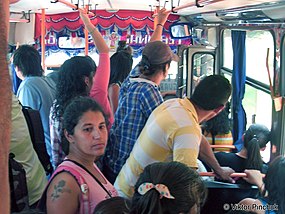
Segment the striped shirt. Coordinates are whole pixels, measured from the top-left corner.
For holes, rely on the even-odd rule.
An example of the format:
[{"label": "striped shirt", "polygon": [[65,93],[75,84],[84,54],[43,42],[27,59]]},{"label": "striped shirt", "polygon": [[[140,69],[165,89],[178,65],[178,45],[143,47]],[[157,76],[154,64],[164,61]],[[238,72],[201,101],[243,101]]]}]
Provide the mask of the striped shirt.
[{"label": "striped shirt", "polygon": [[128,78],[123,84],[120,90],[119,100],[119,104],[115,116],[115,121],[110,131],[109,140],[106,151],[104,159],[105,164],[116,174],[118,174],[128,157],[135,143],[149,116],[153,110],[163,102],[163,99],[158,86],[153,82],[149,80],[142,78]]},{"label": "striped shirt", "polygon": [[134,147],[130,155],[117,178],[114,185],[120,194],[125,197],[132,197],[133,193],[133,188],[140,174],[146,166],[155,162],[161,162],[176,161],[181,162],[193,168],[197,168],[197,161],[202,133],[198,121],[198,117],[196,111],[188,98],[184,99],[172,99],[168,100],[155,109],[149,118],[145,126],[136,142]]},{"label": "striped shirt", "polygon": [[[233,145],[233,141],[232,132],[230,131],[229,133],[219,134],[215,135],[214,140],[214,145]],[[205,132],[204,135],[210,144],[213,145],[213,138],[211,134],[212,133]],[[215,148],[214,151],[221,151],[230,152],[231,150],[232,149],[222,148]]]}]

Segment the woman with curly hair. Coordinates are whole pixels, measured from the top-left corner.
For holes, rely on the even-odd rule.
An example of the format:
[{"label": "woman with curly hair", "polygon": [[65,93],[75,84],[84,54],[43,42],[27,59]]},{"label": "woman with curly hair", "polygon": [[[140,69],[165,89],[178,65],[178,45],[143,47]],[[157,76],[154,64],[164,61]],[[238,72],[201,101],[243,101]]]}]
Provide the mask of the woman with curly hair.
[{"label": "woman with curly hair", "polygon": [[[232,145],[233,143],[233,139],[231,129],[232,129],[231,124],[231,122],[229,118],[230,109],[230,105],[228,102],[225,108],[225,109],[216,116],[213,118],[207,121],[203,124],[203,133],[206,138],[210,144],[215,145]],[[223,149],[218,148],[220,149],[215,149],[215,151],[230,151],[229,149],[221,148]]]},{"label": "woman with curly hair", "polygon": [[61,120],[65,108],[72,99],[77,96],[89,96],[96,100],[102,107],[105,113],[109,118],[109,124],[113,124],[113,116],[108,98],[108,85],[110,73],[110,66],[109,49],[102,36],[96,28],[92,24],[86,13],[80,12],[81,19],[84,21],[85,26],[92,36],[93,39],[99,53],[99,63],[98,68],[92,58],[87,56],[77,56],[65,61],[61,67],[59,73],[59,81],[58,81],[55,101],[50,112],[50,130],[51,138],[52,156],[51,158],[54,169],[61,163],[65,156],[64,152],[62,150],[61,141],[62,119]]}]

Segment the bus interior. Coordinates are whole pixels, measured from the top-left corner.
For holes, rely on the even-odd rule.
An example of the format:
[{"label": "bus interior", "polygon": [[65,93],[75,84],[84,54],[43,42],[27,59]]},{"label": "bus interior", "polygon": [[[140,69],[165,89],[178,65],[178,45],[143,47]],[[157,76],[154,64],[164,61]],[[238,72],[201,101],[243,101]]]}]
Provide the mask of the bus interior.
[{"label": "bus interior", "polygon": [[[264,162],[269,162],[277,156],[285,154],[285,109],[283,105],[285,92],[285,0],[162,0],[158,1],[154,0],[137,1],[129,0],[43,0],[39,1],[29,0],[20,0],[10,6],[10,30],[9,43],[13,45],[28,43],[35,44],[41,53],[46,73],[56,70],[65,60],[72,56],[85,54],[85,41],[81,41],[79,46],[67,44],[72,38],[83,39],[82,23],[78,21],[78,9],[86,8],[97,18],[101,30],[110,44],[114,35],[116,43],[123,37],[134,50],[134,65],[140,61],[141,51],[154,29],[156,7],[164,7],[172,11],[165,26],[162,41],[166,42],[181,59],[178,63],[173,62],[168,76],[162,83],[160,87],[166,98],[190,96],[196,85],[203,77],[213,74],[222,74],[232,82],[233,92],[231,98],[231,118],[233,122],[233,133],[234,141],[240,138],[245,130],[253,123],[265,124],[271,131],[272,135],[270,145],[263,153]],[[88,51],[91,57],[97,60],[96,51],[87,37],[89,45]],[[114,52],[111,47],[110,53]]]}]

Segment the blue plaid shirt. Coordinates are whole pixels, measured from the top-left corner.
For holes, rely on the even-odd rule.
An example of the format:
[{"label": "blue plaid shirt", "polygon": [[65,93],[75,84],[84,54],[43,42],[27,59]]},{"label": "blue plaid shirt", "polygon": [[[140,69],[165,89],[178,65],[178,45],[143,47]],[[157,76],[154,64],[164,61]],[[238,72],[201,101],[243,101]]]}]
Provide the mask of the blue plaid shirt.
[{"label": "blue plaid shirt", "polygon": [[[115,120],[110,131],[109,140],[106,151],[104,161],[108,166],[114,173],[118,174],[124,164],[129,156],[136,141],[148,118],[152,111],[163,102],[163,98],[159,90],[159,87],[153,82],[149,80],[141,78],[134,78],[128,77],[124,82],[120,90],[119,99],[119,103],[118,108],[115,115]],[[133,76],[138,73],[137,67],[131,72],[130,76]]]}]

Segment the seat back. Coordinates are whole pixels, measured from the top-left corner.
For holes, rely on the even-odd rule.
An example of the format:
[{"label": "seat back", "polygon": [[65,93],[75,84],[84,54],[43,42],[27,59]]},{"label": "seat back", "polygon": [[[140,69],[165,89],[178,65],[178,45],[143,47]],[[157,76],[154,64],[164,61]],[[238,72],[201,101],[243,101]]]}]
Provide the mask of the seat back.
[{"label": "seat back", "polygon": [[208,195],[207,200],[201,211],[202,214],[215,213],[220,213],[218,214],[226,213],[231,209],[233,205],[239,203],[242,199],[250,197],[251,198],[255,198],[258,194],[259,191],[257,186],[253,186],[249,184],[233,184],[214,181],[205,181],[205,184],[208,190]]}]

